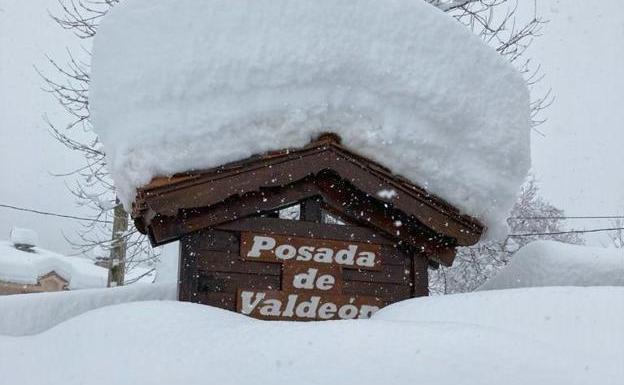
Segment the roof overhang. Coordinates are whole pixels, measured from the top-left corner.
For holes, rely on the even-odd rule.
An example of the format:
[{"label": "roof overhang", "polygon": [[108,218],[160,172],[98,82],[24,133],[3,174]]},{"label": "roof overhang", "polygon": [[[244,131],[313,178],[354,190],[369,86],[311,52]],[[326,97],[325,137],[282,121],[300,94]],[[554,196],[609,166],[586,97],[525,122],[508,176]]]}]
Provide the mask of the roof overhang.
[{"label": "roof overhang", "polygon": [[[326,135],[303,148],[283,150],[256,156],[208,170],[184,173],[165,178],[156,178],[138,190],[132,214],[138,229],[150,235],[153,244],[162,244],[176,239],[185,233],[204,227],[213,227],[254,213],[245,211],[245,207],[256,211],[275,209],[269,205],[300,200],[310,196],[322,196],[329,206],[341,214],[353,217],[353,213],[345,212],[345,200],[353,201],[354,196],[379,210],[392,213],[387,218],[401,217],[407,223],[412,223],[420,237],[444,239],[444,244],[455,246],[468,246],[477,243],[485,227],[476,219],[461,214],[452,205],[402,177],[393,174],[386,168],[343,147],[335,135]],[[380,219],[374,226],[389,233],[396,230],[394,224]],[[279,197],[278,201],[272,202],[266,197]],[[382,191],[392,191],[383,195]]]}]

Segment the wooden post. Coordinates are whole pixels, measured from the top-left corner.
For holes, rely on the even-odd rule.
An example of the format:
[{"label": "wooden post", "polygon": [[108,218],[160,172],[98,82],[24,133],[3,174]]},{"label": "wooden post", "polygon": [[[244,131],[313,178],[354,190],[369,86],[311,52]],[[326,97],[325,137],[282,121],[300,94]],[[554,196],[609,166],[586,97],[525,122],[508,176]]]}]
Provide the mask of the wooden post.
[{"label": "wooden post", "polygon": [[125,237],[124,236],[128,228],[128,216],[118,198],[116,201],[116,205],[114,209],[114,213],[112,237],[109,262],[108,287],[121,286],[124,284],[125,274],[126,250],[127,246]]},{"label": "wooden post", "polygon": [[322,222],[321,197],[313,197],[305,200],[301,202],[300,207],[300,220],[305,221],[320,223]]},{"label": "wooden post", "polygon": [[429,296],[428,271],[428,264],[427,259],[424,254],[417,252],[413,254],[412,261],[412,276],[413,280],[412,287],[412,297]]}]

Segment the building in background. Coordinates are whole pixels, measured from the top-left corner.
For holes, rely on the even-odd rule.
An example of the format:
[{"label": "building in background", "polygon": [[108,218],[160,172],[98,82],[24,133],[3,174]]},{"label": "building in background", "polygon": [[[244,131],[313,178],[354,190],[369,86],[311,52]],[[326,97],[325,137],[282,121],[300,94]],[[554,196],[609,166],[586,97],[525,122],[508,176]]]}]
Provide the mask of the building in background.
[{"label": "building in background", "polygon": [[0,295],[32,293],[107,287],[107,270],[93,264],[92,260],[76,257],[68,257],[37,247],[38,236],[33,230],[18,228],[12,228],[10,241],[0,241]]}]

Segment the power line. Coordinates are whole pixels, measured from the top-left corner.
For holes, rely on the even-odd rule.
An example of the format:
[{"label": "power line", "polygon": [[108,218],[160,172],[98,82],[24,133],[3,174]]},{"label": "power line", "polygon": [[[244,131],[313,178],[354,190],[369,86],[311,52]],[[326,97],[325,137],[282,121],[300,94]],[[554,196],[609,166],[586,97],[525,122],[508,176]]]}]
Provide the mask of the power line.
[{"label": "power line", "polygon": [[513,217],[507,218],[513,220],[532,220],[555,219],[624,219],[624,216],[531,216],[527,217]]},{"label": "power line", "polygon": [[76,216],[70,215],[60,214],[56,213],[37,210],[20,207],[9,205],[4,204],[0,204],[0,207],[21,211],[39,214],[42,215],[59,217],[63,218],[94,222],[103,223],[113,223],[110,221],[102,220]]},{"label": "power line", "polygon": [[509,237],[515,237],[538,236],[558,235],[569,234],[592,233],[598,232],[611,231],[617,231],[624,230],[624,227],[617,228],[604,228],[600,229],[578,230],[562,231],[558,232],[540,233],[513,234],[510,234]]},{"label": "power line", "polygon": [[[4,204],[0,204],[0,207],[43,215],[93,222],[110,224],[112,221],[103,220],[56,213],[31,209]],[[508,236],[513,237],[542,236],[555,235],[572,234],[589,233],[624,230],[621,226],[620,228],[605,228],[599,229],[579,230],[561,231],[557,232],[541,233],[511,234]],[[568,216],[564,217],[550,216],[537,216],[533,217],[513,217],[508,219],[528,220],[551,219],[624,219],[624,216]]]}]

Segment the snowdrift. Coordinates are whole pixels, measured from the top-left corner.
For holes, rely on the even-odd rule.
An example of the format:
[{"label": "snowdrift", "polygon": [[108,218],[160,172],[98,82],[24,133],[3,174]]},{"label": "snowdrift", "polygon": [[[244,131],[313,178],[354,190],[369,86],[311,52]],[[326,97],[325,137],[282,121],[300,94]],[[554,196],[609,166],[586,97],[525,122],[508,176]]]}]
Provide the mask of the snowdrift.
[{"label": "snowdrift", "polygon": [[114,288],[92,289],[83,290],[4,296],[0,296],[0,335],[17,336],[32,335],[49,329],[62,322],[94,309],[117,304],[140,301],[173,300],[177,299],[177,283],[169,284],[138,284]]},{"label": "snowdrift", "polygon": [[[624,340],[624,288],[541,288],[485,292],[471,294],[410,300],[385,308],[370,320],[293,323],[257,321],[232,312],[195,304],[171,302],[141,302],[102,308],[74,318],[36,336],[24,337],[0,337],[0,372],[7,383],[32,384],[88,384],[92,385],[161,384],[309,384],[472,384],[486,385],[543,384],[621,384],[624,379],[624,344],[617,343]],[[115,370],[110,369],[110,357],[115,357]]]},{"label": "snowdrift", "polygon": [[126,208],[134,198],[136,188],[149,182],[152,177],[216,166],[270,150],[303,146],[322,132],[338,133],[347,147],[373,159],[445,199],[494,229],[507,215],[529,167],[529,101],[527,88],[520,74],[460,24],[425,1],[403,0],[191,0],[167,1],[136,0],[120,2],[103,21],[94,42],[90,91],[91,118],[106,151],[108,166]]},{"label": "snowdrift", "polygon": [[599,248],[573,245],[552,241],[538,241],[529,244],[518,251],[513,257],[510,263],[495,276],[486,282],[479,290],[484,290],[529,287],[554,286],[624,286],[624,250],[616,249]]}]

